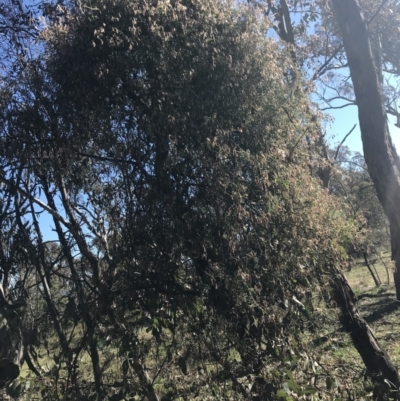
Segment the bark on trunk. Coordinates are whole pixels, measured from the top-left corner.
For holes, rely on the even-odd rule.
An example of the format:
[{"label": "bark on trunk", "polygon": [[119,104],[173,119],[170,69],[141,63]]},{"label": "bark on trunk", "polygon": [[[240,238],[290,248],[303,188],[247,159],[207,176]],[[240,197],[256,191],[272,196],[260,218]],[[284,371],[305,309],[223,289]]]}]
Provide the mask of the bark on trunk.
[{"label": "bark on trunk", "polygon": [[[393,273],[394,283],[395,284],[397,300],[400,300],[400,228],[399,224],[395,224],[390,221],[390,234],[391,246],[392,258],[395,263],[395,268]],[[399,206],[400,209],[400,203]]]},{"label": "bark on trunk", "polygon": [[381,69],[379,65],[379,60],[375,60],[368,34],[366,25],[356,0],[331,0],[336,12],[343,38],[344,47],[346,52],[358,108],[360,126],[365,160],[371,177],[374,183],[378,197],[384,209],[390,223],[392,256],[395,263],[394,283],[396,287],[397,299],[400,300],[400,215],[399,211],[400,203],[400,161],[390,137],[382,93]]},{"label": "bark on trunk", "polygon": [[90,346],[90,355],[92,363],[92,367],[94,375],[96,392],[97,394],[97,400],[100,401],[102,398],[102,374],[100,366],[100,359],[97,346],[97,342],[96,337],[95,339],[93,333],[91,333]]},{"label": "bark on trunk", "polygon": [[6,317],[7,324],[0,328],[0,389],[4,388],[19,376],[24,350],[21,329],[21,322],[16,311],[3,308],[2,312]]},{"label": "bark on trunk", "polygon": [[372,269],[370,264],[369,263],[367,252],[364,251],[363,254],[366,265],[374,281],[376,287],[379,287],[381,284],[379,277],[380,276],[376,276]]},{"label": "bark on trunk", "polygon": [[368,371],[378,380],[387,380],[391,385],[393,389],[399,389],[399,376],[395,367],[384,350],[380,346],[374,334],[355,306],[355,297],[346,279],[341,272],[337,272],[336,276],[332,281],[333,295],[336,303],[341,309],[341,317],[342,323],[351,337],[354,345],[361,357]]}]

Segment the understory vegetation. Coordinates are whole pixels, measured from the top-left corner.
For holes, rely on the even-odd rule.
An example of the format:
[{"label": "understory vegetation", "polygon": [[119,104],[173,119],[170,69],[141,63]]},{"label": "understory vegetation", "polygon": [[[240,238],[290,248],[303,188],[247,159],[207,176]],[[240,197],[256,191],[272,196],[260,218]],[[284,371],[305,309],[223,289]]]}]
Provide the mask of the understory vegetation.
[{"label": "understory vegetation", "polygon": [[[272,358],[273,365],[269,367],[270,379],[276,383],[276,400],[297,399],[356,399],[373,400],[377,398],[376,385],[368,374],[360,357],[352,344],[350,337],[338,322],[339,310],[327,307],[317,296],[314,300],[315,307],[311,321],[319,328],[303,332],[297,345],[302,351],[298,353],[289,352],[283,357]],[[385,263],[390,263],[390,256],[388,252],[382,252],[383,262],[372,258],[378,276],[384,284],[376,287],[373,279],[369,274],[363,258],[354,260],[350,271],[346,271],[346,275],[358,298],[358,306],[363,315],[374,331],[379,341],[391,356],[394,363],[399,367],[400,361],[399,334],[396,327],[400,319],[400,311],[396,300],[393,279],[387,285]],[[50,329],[44,341],[34,349],[33,357],[36,365],[41,367],[41,377],[36,376],[25,363],[22,367],[21,374],[8,391],[12,395],[18,394],[20,400],[42,399],[45,394],[49,394],[49,386],[60,385],[58,397],[62,399],[68,369],[66,361],[59,358],[59,347],[56,334]],[[188,399],[207,399],[207,394],[215,383],[211,379],[222,375],[220,365],[206,359],[196,361],[186,355],[182,360],[180,355],[171,355],[167,365],[169,378],[175,383],[175,391],[182,390],[187,386],[198,387],[196,396]],[[126,360],[120,350],[120,342],[110,335],[97,337],[99,352],[104,371],[104,379],[110,388],[110,399],[123,399],[121,374],[126,368]],[[151,348],[146,356],[146,365],[151,373],[160,359],[168,358],[167,348],[155,342],[148,327],[139,332],[138,336],[141,342]],[[88,392],[93,379],[91,360],[88,350],[84,349],[78,358],[80,371],[79,386]],[[163,374],[153,384],[161,400],[174,399]],[[239,381],[251,396],[252,390],[257,384],[257,378],[245,374]],[[70,333],[72,346],[77,346],[82,338],[82,327],[70,325]],[[232,350],[227,359],[230,364],[240,361],[240,355]],[[139,400],[143,399],[138,388],[125,399]],[[209,399],[218,399],[218,394],[215,389]],[[197,348],[198,344],[189,343],[185,346]],[[227,398],[232,396],[233,392],[229,391]]]}]

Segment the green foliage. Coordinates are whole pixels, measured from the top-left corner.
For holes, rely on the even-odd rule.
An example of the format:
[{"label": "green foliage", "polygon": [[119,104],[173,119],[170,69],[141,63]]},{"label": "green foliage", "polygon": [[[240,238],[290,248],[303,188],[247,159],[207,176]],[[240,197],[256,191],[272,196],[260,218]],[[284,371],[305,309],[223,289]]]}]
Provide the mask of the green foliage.
[{"label": "green foliage", "polygon": [[357,153],[353,153],[346,147],[341,147],[337,157],[337,163],[332,174],[331,185],[330,189],[333,194],[343,199],[349,206],[349,214],[359,223],[359,232],[351,250],[353,255],[357,255],[357,251],[361,256],[364,251],[369,255],[376,255],[382,249],[387,249],[389,246],[389,231],[388,222],[382,207],[377,197],[373,183],[369,175],[363,156]]},{"label": "green foliage", "polygon": [[[131,0],[103,1],[99,0],[46,8],[46,26],[39,35],[43,49],[17,80],[4,81],[0,123],[4,194],[19,194],[10,201],[10,212],[17,225],[19,263],[14,277],[23,278],[25,287],[34,280],[33,299],[46,307],[52,330],[46,333],[59,347],[54,363],[46,372],[39,357],[35,362],[41,379],[36,387],[48,400],[66,397],[108,399],[198,399],[312,398],[317,390],[309,383],[316,367],[304,351],[307,347],[303,337],[316,329],[313,295],[346,259],[344,251],[357,231],[343,206],[310,175],[310,150],[306,140],[313,140],[314,126],[304,82],[291,74],[293,63],[265,33],[269,23],[250,8],[217,1],[142,2]],[[38,208],[53,219],[58,244],[49,247],[37,216]],[[334,389],[326,379],[327,396],[321,392],[321,399],[333,399]],[[26,316],[34,322],[39,317],[31,310]],[[43,352],[50,354],[50,346],[43,342]]]}]

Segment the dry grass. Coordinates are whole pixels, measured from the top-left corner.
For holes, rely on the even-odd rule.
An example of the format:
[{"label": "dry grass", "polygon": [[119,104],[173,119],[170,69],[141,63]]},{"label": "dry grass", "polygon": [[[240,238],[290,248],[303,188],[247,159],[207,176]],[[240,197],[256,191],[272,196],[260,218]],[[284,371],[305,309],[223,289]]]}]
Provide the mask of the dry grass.
[{"label": "dry grass", "polygon": [[[354,291],[358,293],[373,289],[376,287],[373,279],[366,265],[364,258],[355,259],[351,266],[351,270],[344,273]],[[384,252],[381,252],[368,258],[370,266],[376,274],[382,285],[393,285],[393,264],[391,260],[391,256],[389,250]]]}]

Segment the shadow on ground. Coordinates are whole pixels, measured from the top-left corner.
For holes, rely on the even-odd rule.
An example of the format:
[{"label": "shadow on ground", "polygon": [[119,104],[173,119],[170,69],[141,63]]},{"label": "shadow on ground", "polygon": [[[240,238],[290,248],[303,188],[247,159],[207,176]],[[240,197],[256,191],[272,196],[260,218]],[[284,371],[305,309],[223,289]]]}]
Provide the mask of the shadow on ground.
[{"label": "shadow on ground", "polygon": [[370,303],[360,306],[360,310],[361,310],[367,323],[372,323],[385,317],[399,310],[400,308],[400,301],[395,300],[386,296],[385,298],[381,299],[377,302]]}]

